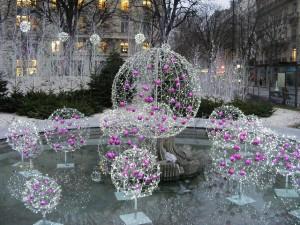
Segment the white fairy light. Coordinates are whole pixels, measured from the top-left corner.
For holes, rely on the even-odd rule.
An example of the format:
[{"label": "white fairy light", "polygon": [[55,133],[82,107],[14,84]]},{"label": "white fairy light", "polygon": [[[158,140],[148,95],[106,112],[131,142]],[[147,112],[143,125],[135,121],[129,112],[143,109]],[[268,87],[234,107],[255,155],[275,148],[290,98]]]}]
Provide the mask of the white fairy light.
[{"label": "white fairy light", "polygon": [[87,120],[85,116],[76,109],[68,108],[62,108],[54,111],[48,119],[47,123],[47,127],[44,134],[48,144],[51,148],[57,152],[59,151],[70,152],[77,150],[81,147],[86,144],[86,140],[88,139],[89,135],[89,130],[87,127]]},{"label": "white fairy light", "polygon": [[214,110],[209,117],[207,124],[207,132],[209,139],[214,139],[218,137],[223,131],[226,127],[230,127],[234,121],[245,117],[244,113],[242,111],[235,107],[230,105],[224,105],[214,109]]},{"label": "white fairy light", "polygon": [[69,34],[65,32],[61,32],[57,34],[59,35],[57,36],[59,40],[59,41],[64,42],[66,42],[69,38]]},{"label": "white fairy light", "polygon": [[61,187],[52,179],[48,177],[44,176],[35,176],[30,179],[26,181],[24,190],[22,194],[23,199],[22,199],[26,207],[35,213],[42,213],[43,217],[47,214],[51,212],[55,209],[59,202],[61,197]]},{"label": "white fairy light", "polygon": [[37,128],[34,123],[33,123],[28,120],[17,120],[12,122],[8,129],[7,137],[7,141],[8,143],[12,148],[14,150],[20,153],[22,157],[22,159],[25,158],[32,158],[38,155],[41,151],[39,134]]},{"label": "white fairy light", "polygon": [[30,31],[31,27],[31,23],[28,21],[22,21],[20,24],[20,30],[24,33],[26,33]]},{"label": "white fairy light", "polygon": [[114,161],[112,165],[111,176],[112,181],[115,186],[117,190],[122,192],[126,195],[130,197],[139,197],[152,195],[152,193],[158,186],[160,179],[160,168],[156,161],[156,157],[152,154],[146,149],[133,148],[125,151],[117,157]]},{"label": "white fairy light", "polygon": [[90,42],[94,45],[96,45],[100,43],[101,39],[99,35],[95,33],[91,35],[90,38]]},{"label": "white fairy light", "polygon": [[139,33],[135,35],[135,42],[140,45],[141,44],[146,40],[144,39],[146,39],[144,34],[140,33]]}]

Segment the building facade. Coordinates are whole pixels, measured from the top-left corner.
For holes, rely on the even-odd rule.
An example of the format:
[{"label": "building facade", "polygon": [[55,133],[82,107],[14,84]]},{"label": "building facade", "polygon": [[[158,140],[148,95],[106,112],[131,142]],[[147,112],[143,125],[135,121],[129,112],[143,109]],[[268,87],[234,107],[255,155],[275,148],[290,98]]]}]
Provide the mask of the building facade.
[{"label": "building facade", "polygon": [[[11,79],[18,79],[18,77],[46,77],[69,76],[86,77],[95,72],[99,69],[111,51],[116,51],[120,53],[123,58],[130,56],[137,50],[134,39],[135,34],[142,31],[143,7],[149,7],[150,1],[146,0],[140,0],[140,8],[135,7],[130,0],[95,0],[93,3],[86,6],[87,1],[83,0],[73,1],[78,3],[78,8],[82,6],[82,11],[79,16],[72,19],[76,21],[76,26],[72,35],[72,45],[66,43],[71,41],[62,42],[58,37],[58,33],[67,32],[60,22],[65,19],[68,23],[65,12],[57,13],[57,0],[0,0],[2,6],[1,11],[1,15],[6,17],[1,21],[0,40],[0,51],[2,58],[0,61],[0,70],[2,74]],[[101,37],[101,41],[95,45],[91,44],[90,37],[95,33]],[[27,32],[22,32],[20,28],[24,21],[28,21],[32,28]],[[146,39],[143,48],[148,48],[149,45]],[[52,13],[51,18],[48,12]],[[6,15],[5,16],[5,12],[10,12]]]},{"label": "building facade", "polygon": [[278,99],[278,103],[282,103],[292,105],[299,106],[299,91],[298,91],[300,83],[299,74],[300,52],[300,2],[297,0],[256,0],[257,10],[257,27],[258,45],[256,59],[256,70],[253,85],[257,87],[252,93],[258,95],[264,95],[270,99]]}]

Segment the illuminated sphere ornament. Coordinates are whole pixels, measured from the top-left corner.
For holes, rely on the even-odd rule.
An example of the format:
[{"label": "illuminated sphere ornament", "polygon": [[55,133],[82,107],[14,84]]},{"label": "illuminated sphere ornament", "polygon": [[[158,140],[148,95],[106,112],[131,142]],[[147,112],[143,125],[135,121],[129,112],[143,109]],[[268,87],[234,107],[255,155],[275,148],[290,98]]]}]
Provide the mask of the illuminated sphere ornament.
[{"label": "illuminated sphere ornament", "polygon": [[230,125],[223,129],[222,136],[218,137],[224,140],[220,140],[222,144],[219,143],[215,144],[219,139],[214,139],[214,147],[212,150],[211,155],[215,166],[218,172],[224,177],[240,181],[250,181],[257,184],[262,173],[266,171],[269,165],[268,157],[275,145],[272,144],[274,140],[272,135],[259,130],[254,129],[253,118],[249,121],[247,118],[234,121]]},{"label": "illuminated sphere ornament", "polygon": [[90,38],[90,42],[94,45],[96,45],[100,43],[101,39],[99,35],[95,33],[91,35]]},{"label": "illuminated sphere ornament", "polygon": [[153,191],[157,188],[160,180],[160,168],[156,161],[156,157],[152,154],[146,149],[133,148],[125,151],[117,157],[114,161],[112,165],[111,176],[112,181],[115,186],[117,190],[122,192],[126,195],[130,197],[138,197],[147,196],[151,195]]},{"label": "illuminated sphere ornament", "polygon": [[21,32],[26,33],[30,31],[31,27],[31,23],[28,21],[22,21],[20,24],[20,28]]},{"label": "illuminated sphere ornament", "polygon": [[207,132],[208,136],[210,139],[214,139],[221,135],[225,128],[230,127],[234,121],[245,117],[245,116],[242,111],[235,107],[230,105],[224,105],[217,108],[213,111],[209,117],[209,119],[207,125]]},{"label": "illuminated sphere ornament", "polygon": [[65,32],[60,32],[59,34],[58,32],[58,37],[59,41],[64,42],[66,42],[69,38],[69,34]]},{"label": "illuminated sphere ornament", "polygon": [[51,212],[55,209],[59,202],[61,197],[61,187],[52,179],[48,177],[44,176],[34,176],[25,183],[25,187],[23,193],[22,193],[24,205],[33,212],[36,213],[42,213],[44,217],[47,214]]},{"label": "illuminated sphere ornament", "polygon": [[63,108],[57,110],[52,113],[47,122],[48,126],[44,134],[48,144],[53,150],[57,152],[61,151],[66,152],[71,152],[77,150],[81,147],[86,144],[86,140],[88,139],[89,135],[89,130],[87,127],[87,118],[82,113],[75,109],[69,108]]},{"label": "illuminated sphere ornament", "polygon": [[271,153],[272,166],[276,169],[276,173],[282,174],[283,175],[294,174],[294,173],[299,171],[300,161],[300,142],[299,142],[294,139],[290,137],[278,137],[277,141],[277,145],[275,150],[272,155]]},{"label": "illuminated sphere ornament", "polygon": [[[181,132],[188,124],[188,123],[196,114],[200,105],[200,86],[198,81],[196,72],[191,64],[184,58],[178,54],[170,50],[166,45],[160,48],[152,48],[147,51],[141,51],[129,58],[120,69],[114,80],[112,90],[112,101],[115,108],[120,107],[128,108],[133,108],[132,112],[139,122],[140,128],[151,136],[156,138],[173,136]],[[150,126],[147,120],[151,121],[151,116],[156,117],[153,120],[161,121],[154,126]],[[141,121],[141,116],[146,119]],[[164,124],[168,124],[167,128]]]},{"label": "illuminated sphere ornament", "polygon": [[145,39],[146,39],[144,35],[145,34],[139,33],[135,35],[135,41],[137,44],[141,44],[144,43]]},{"label": "illuminated sphere ornament", "polygon": [[12,148],[14,150],[20,153],[22,157],[22,159],[25,158],[33,158],[39,154],[40,154],[41,150],[39,134],[37,128],[34,123],[33,123],[28,120],[16,120],[11,123],[11,124],[8,129],[7,137],[7,141],[8,143]]}]

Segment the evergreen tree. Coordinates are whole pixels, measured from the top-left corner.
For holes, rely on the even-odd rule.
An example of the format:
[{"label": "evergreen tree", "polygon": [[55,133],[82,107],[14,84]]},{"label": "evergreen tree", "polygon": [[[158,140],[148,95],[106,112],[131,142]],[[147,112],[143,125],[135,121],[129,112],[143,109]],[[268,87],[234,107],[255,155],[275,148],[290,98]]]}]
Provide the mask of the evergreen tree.
[{"label": "evergreen tree", "polygon": [[119,53],[113,51],[109,56],[107,59],[105,64],[100,73],[98,73],[92,74],[90,83],[88,84],[90,88],[92,104],[96,112],[98,112],[104,107],[110,107],[112,106],[111,97],[112,87],[113,81],[119,69],[123,63],[124,62]]}]

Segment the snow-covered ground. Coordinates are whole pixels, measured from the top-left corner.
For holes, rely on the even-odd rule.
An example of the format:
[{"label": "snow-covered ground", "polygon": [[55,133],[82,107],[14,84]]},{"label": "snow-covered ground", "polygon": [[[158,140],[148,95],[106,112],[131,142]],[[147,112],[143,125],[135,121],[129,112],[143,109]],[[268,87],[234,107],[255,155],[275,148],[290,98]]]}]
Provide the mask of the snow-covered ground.
[{"label": "snow-covered ground", "polygon": [[[278,133],[284,134],[300,137],[300,129],[291,129],[291,127],[295,127],[300,125],[300,111],[289,110],[287,109],[276,108],[274,113],[271,117],[267,118],[261,118],[266,126],[271,128]],[[15,119],[29,119],[25,117],[20,116],[13,114],[4,113],[0,113],[0,139],[4,138],[10,123]],[[99,126],[99,118],[100,114],[95,114],[89,118],[88,123],[89,127],[95,127]],[[206,121],[203,119],[198,118],[193,121],[195,122],[190,124],[191,127],[205,127]],[[42,120],[36,119],[30,119],[31,120],[36,122],[40,130],[43,130],[44,124]]]},{"label": "snow-covered ground", "polygon": [[262,118],[263,122],[264,120],[265,125],[273,127],[281,128],[284,127],[294,127],[300,125],[300,111],[289,110],[289,109],[276,108],[275,111],[271,117],[267,118]]}]

